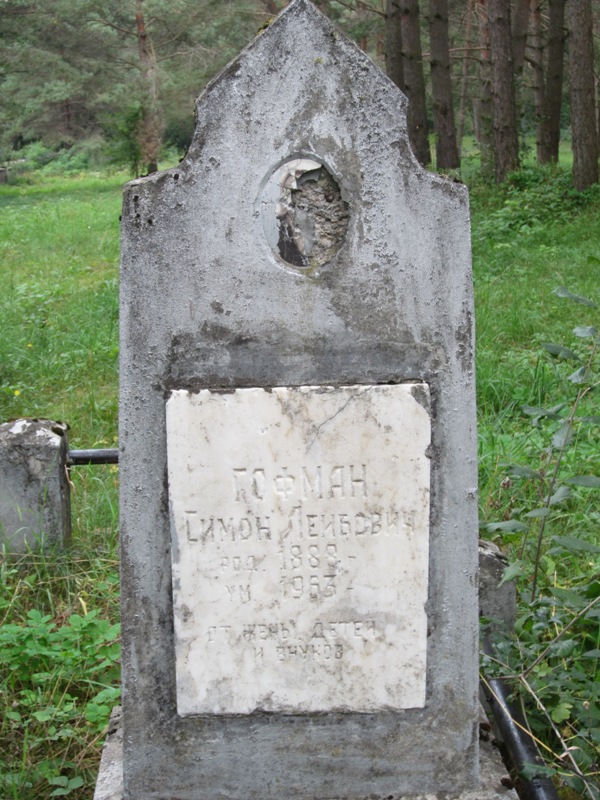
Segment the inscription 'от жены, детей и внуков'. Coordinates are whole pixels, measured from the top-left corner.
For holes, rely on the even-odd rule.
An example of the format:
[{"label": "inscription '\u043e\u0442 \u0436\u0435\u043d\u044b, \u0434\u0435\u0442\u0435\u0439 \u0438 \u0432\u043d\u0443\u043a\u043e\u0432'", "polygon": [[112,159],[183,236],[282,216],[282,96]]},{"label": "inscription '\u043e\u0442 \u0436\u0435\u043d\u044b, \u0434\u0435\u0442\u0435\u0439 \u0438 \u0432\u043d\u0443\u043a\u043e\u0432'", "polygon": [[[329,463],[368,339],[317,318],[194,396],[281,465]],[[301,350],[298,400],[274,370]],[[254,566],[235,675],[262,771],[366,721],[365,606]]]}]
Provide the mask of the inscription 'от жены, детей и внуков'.
[{"label": "inscription '\u043e\u0442 \u0436\u0435\u043d\u044b, \u0434\u0435\u0442\u0435\u0439 \u0438 \u0432\u043d\u0443\u043a\u043e\u0432'", "polygon": [[425,698],[429,523],[429,464],[430,424],[428,387],[423,382],[392,385],[239,389],[230,393],[174,391],[167,403],[167,444],[171,513],[178,714],[243,714],[257,710],[303,713],[350,709],[358,712],[423,707]]}]

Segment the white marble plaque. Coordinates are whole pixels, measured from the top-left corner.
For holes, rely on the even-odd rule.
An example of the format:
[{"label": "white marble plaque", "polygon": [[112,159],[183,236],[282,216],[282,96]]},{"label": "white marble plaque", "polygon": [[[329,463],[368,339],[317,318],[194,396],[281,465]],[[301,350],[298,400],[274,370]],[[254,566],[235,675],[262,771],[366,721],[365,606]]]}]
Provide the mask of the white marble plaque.
[{"label": "white marble plaque", "polygon": [[245,714],[258,710],[296,714],[332,711],[370,712],[424,707],[426,679],[429,512],[429,466],[430,422],[428,385],[419,384],[330,387],[317,386],[239,389],[227,393],[174,391],[166,404],[175,627],[178,714]]}]

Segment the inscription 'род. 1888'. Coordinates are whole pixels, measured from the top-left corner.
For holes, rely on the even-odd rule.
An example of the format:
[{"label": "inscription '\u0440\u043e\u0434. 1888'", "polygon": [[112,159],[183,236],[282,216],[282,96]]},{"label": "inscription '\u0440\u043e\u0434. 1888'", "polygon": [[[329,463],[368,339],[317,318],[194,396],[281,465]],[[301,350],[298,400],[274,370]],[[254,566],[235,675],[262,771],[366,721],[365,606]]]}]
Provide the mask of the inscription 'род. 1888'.
[{"label": "inscription '\u0440\u043e\u0434. 1888'", "polygon": [[293,713],[342,710],[368,712],[425,705],[427,580],[428,576],[430,423],[427,385],[421,384],[370,386],[240,389],[231,393],[174,391],[167,404],[167,439],[171,516],[178,714],[241,714],[259,710]]}]

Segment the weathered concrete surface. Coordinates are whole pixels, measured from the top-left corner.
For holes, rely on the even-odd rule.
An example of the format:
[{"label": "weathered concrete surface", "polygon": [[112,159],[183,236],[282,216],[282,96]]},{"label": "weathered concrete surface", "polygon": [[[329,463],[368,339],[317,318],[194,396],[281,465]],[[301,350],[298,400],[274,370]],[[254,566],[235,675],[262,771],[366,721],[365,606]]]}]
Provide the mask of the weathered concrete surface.
[{"label": "weathered concrete surface", "polygon": [[10,553],[22,553],[28,550],[40,551],[64,546],[69,543],[71,530],[69,486],[66,465],[68,445],[65,425],[47,420],[20,419],[0,425],[0,544]]},{"label": "weathered concrete surface", "polygon": [[123,729],[121,721],[121,707],[116,707],[112,712],[108,728],[107,735],[103,749],[100,767],[93,800],[123,800]]},{"label": "weathered concrete surface", "polygon": [[[392,83],[306,0],[294,0],[272,25],[213,82],[198,102],[198,127],[188,155],[176,169],[129,184],[123,206],[121,293],[120,442],[125,789],[127,800],[197,799],[262,800],[369,796],[373,798],[467,789],[477,785],[477,704],[478,658],[476,454],[473,355],[473,332],[468,200],[466,188],[420,169],[410,150],[406,127],[406,100]],[[181,717],[177,712],[166,419],[165,404],[172,391],[313,385],[399,384],[408,382],[427,383],[431,400],[431,500],[429,530],[426,699],[424,708],[363,713],[212,715]],[[300,158],[322,164],[334,183],[319,175],[315,188],[328,193],[339,212],[332,232],[316,221],[329,201],[308,190],[306,208],[285,209],[285,186],[272,206],[286,246],[267,240],[263,211],[273,199],[265,188],[282,165]],[[331,238],[312,261],[311,237]],[[289,241],[308,259],[289,256]]]},{"label": "weathered concrete surface", "polygon": [[509,631],[513,629],[516,619],[516,584],[514,580],[502,584],[502,579],[508,563],[501,551],[494,543],[486,541],[479,541],[479,591],[480,617],[490,620],[489,626],[491,630],[503,629]]},{"label": "weathered concrete surface", "polygon": [[[456,794],[431,794],[411,796],[397,795],[393,800],[518,800],[518,795],[511,786],[511,782],[498,750],[488,737],[481,742],[480,753],[480,781],[477,789]],[[123,735],[120,720],[120,709],[116,709],[112,717],[103,751],[94,800],[124,800],[123,785]],[[354,800],[372,800],[369,796]],[[170,796],[167,800],[176,800],[175,796]],[[338,796],[332,795],[336,800]]]}]

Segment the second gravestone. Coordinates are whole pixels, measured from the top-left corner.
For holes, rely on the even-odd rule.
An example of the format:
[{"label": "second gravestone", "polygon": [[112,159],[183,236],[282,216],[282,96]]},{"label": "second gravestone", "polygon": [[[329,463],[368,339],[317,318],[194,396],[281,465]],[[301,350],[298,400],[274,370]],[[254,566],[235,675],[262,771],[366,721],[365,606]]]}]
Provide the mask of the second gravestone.
[{"label": "second gravestone", "polygon": [[191,150],[178,168],[128,185],[123,212],[121,405],[122,573],[125,798],[132,800],[182,800],[392,797],[476,787],[478,767],[477,734],[476,454],[468,200],[465,188],[421,169],[408,146],[405,99],[386,77],[306,0],[294,0],[275,22],[212,83],[198,102],[198,124]]}]

